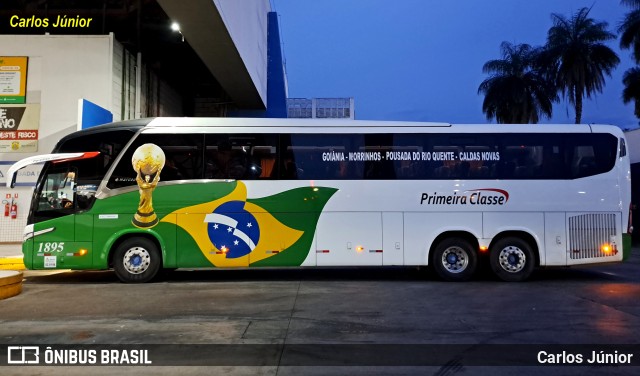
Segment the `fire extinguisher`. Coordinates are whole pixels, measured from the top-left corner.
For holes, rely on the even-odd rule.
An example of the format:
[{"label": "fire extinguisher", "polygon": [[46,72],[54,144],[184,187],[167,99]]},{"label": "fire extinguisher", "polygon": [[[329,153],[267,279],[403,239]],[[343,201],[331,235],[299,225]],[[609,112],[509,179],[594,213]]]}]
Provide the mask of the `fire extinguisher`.
[{"label": "fire extinguisher", "polygon": [[10,215],[11,219],[16,219],[17,217],[17,205],[12,198],[10,210]]},{"label": "fire extinguisher", "polygon": [[3,200],[2,203],[5,204],[4,211],[4,216],[7,217],[10,215],[10,206],[9,201],[5,200]]}]

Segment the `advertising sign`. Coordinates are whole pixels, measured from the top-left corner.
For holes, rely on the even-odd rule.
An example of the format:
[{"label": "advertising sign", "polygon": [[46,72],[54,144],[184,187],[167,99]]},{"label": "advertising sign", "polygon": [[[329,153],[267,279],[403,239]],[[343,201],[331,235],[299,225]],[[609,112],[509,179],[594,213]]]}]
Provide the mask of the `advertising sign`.
[{"label": "advertising sign", "polygon": [[0,104],[0,153],[19,152],[37,152],[38,140],[38,134],[40,118],[40,104],[6,105]]},{"label": "advertising sign", "polygon": [[28,57],[6,57],[0,56],[0,105],[7,104],[22,104],[26,103],[26,90],[27,68]]}]

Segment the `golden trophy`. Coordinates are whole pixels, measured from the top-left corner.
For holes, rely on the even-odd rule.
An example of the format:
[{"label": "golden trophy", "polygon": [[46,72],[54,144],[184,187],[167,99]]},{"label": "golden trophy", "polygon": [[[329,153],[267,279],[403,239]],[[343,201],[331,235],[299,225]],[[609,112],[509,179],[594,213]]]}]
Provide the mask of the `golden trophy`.
[{"label": "golden trophy", "polygon": [[132,220],[133,225],[140,228],[150,228],[156,225],[159,221],[154,211],[152,203],[152,193],[160,179],[160,173],[165,163],[165,155],[161,148],[154,144],[147,143],[137,148],[132,157],[132,165],[137,174],[136,181],[139,188],[140,198],[138,209]]}]

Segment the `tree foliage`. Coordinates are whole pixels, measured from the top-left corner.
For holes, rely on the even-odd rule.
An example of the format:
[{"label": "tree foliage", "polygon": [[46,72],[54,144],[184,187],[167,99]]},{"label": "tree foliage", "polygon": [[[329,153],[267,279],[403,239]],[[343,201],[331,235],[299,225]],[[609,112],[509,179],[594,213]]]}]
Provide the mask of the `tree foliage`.
[{"label": "tree foliage", "polygon": [[610,76],[614,68],[619,64],[620,60],[614,51],[603,43],[616,38],[615,34],[608,31],[606,22],[598,22],[589,17],[590,8],[582,8],[569,18],[556,14],[552,14],[553,26],[549,29],[545,49],[549,59],[554,63],[550,76],[556,86],[575,108],[575,122],[580,124],[582,115],[583,97],[589,98],[596,93],[602,92],[605,82],[605,75]]},{"label": "tree foliage", "polygon": [[484,93],[483,111],[486,115],[487,119],[491,120],[495,118],[498,123],[537,123],[541,116],[548,118],[552,117],[552,110],[553,102],[557,100],[557,95],[554,87],[546,81],[537,64],[540,48],[534,48],[527,44],[514,45],[504,41],[501,45],[502,58],[488,61],[483,67],[483,72],[491,75],[479,85],[478,93]]},{"label": "tree foliage", "polygon": [[[620,2],[633,8],[627,14],[618,28],[620,35],[620,47],[624,49],[631,49],[636,64],[640,64],[640,0],[623,0]],[[632,102],[634,103],[634,114],[640,119],[640,67],[635,67],[626,71],[623,77],[623,83],[625,87],[623,90],[622,97],[625,104]]]}]

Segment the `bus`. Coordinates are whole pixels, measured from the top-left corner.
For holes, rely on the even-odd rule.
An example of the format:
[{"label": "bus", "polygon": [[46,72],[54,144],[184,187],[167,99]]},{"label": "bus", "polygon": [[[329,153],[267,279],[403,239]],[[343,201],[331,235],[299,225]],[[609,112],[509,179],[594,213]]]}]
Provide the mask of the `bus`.
[{"label": "bus", "polygon": [[23,244],[24,264],[29,269],[113,270],[122,282],[148,282],[163,269],[188,268],[370,266],[429,266],[440,278],[449,281],[469,281],[480,267],[490,269],[501,281],[524,281],[536,267],[622,262],[630,254],[630,164],[623,132],[613,125],[496,125],[296,119],[186,118],[155,118],[113,123],[75,132],[61,139],[50,154],[27,158],[12,165],[6,185],[13,186],[18,169],[33,163],[43,163],[31,203]]}]

